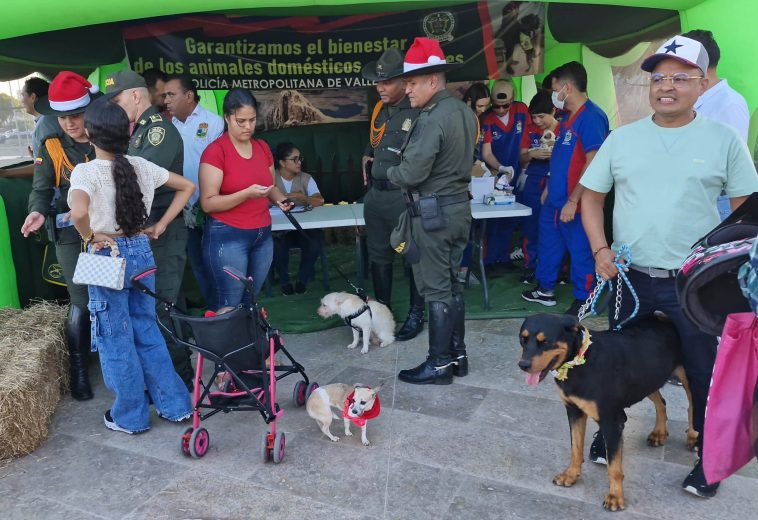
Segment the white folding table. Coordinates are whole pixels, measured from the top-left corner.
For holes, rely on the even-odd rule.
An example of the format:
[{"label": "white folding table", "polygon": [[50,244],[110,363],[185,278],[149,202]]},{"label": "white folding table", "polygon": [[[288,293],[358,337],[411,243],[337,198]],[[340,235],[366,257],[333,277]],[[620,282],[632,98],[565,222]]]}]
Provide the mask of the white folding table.
[{"label": "white folding table", "polygon": [[479,267],[484,300],[484,310],[490,310],[489,292],[488,289],[483,254],[483,242],[486,235],[486,225],[488,219],[497,218],[503,218],[524,217],[532,214],[532,209],[518,202],[508,205],[499,205],[471,204],[472,215],[473,221],[481,221],[481,225],[475,226],[474,239],[478,252]]},{"label": "white folding table", "polygon": [[[362,203],[343,205],[327,205],[315,208],[309,211],[292,213],[303,229],[319,229],[358,226],[365,225]],[[519,203],[515,203],[511,205],[500,205],[490,206],[482,204],[471,204],[472,217],[474,221],[481,221],[480,225],[476,226],[474,240],[478,250],[480,274],[483,293],[485,311],[490,309],[489,294],[483,256],[483,241],[486,234],[486,223],[489,218],[522,217],[531,215],[531,208]],[[272,231],[287,231],[296,229],[278,209],[272,209]],[[363,237],[359,234],[356,240],[358,268],[358,277],[362,281],[366,278],[363,267],[365,262],[363,251]]]}]

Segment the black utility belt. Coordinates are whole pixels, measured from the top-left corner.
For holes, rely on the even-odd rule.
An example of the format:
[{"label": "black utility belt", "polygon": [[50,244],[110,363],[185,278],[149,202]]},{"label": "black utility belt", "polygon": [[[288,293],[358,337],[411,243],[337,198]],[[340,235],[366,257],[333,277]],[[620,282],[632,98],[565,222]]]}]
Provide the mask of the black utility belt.
[{"label": "black utility belt", "polygon": [[680,270],[676,269],[668,269],[649,267],[638,266],[632,263],[629,267],[631,269],[645,274],[652,278],[662,278],[666,279],[671,278],[675,278]]},{"label": "black utility belt", "polygon": [[371,187],[379,191],[395,191],[400,189],[400,186],[388,180],[375,179],[371,179]]},{"label": "black utility belt", "polygon": [[462,203],[468,203],[470,199],[470,194],[466,192],[454,195],[441,196],[436,194],[422,195],[415,193],[405,192],[403,195],[405,199],[408,214],[412,217],[420,217],[422,228],[428,232],[437,231],[446,228],[442,207]]}]

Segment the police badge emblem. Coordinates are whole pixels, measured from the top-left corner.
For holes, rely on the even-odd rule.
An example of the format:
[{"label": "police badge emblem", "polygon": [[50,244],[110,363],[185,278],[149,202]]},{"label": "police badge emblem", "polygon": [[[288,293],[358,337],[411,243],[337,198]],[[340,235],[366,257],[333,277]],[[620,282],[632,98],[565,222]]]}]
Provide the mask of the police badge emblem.
[{"label": "police badge emblem", "polygon": [[448,11],[437,11],[424,17],[422,21],[422,27],[427,37],[443,42],[452,41],[453,37],[452,33],[455,27],[455,18],[452,12]]},{"label": "police badge emblem", "polygon": [[201,139],[206,137],[208,132],[208,124],[204,122],[200,123],[197,129],[196,133],[196,137]]},{"label": "police badge emblem", "polygon": [[403,122],[401,127],[402,131],[408,132],[410,129],[412,125],[412,121],[410,118],[406,118]]},{"label": "police badge emblem", "polygon": [[162,143],[162,142],[165,137],[165,129],[161,127],[155,127],[148,130],[147,138],[151,145],[156,146]]}]

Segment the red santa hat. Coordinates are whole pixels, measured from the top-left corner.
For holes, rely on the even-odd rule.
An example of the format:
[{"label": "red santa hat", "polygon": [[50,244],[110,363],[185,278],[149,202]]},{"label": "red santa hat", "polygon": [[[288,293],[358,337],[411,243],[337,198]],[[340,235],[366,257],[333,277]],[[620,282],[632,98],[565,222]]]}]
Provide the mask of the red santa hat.
[{"label": "red santa hat", "polygon": [[96,96],[92,95],[98,93],[98,87],[92,85],[85,77],[70,71],[62,71],[54,78],[49,87],[47,98],[41,98],[35,104],[35,109],[40,113],[46,115],[64,116],[82,113]]},{"label": "red santa hat", "polygon": [[413,43],[406,53],[403,65],[404,72],[403,76],[409,76],[427,74],[435,72],[442,72],[454,69],[459,67],[463,64],[455,63],[448,63],[442,50],[438,40],[422,37],[416,37]]}]

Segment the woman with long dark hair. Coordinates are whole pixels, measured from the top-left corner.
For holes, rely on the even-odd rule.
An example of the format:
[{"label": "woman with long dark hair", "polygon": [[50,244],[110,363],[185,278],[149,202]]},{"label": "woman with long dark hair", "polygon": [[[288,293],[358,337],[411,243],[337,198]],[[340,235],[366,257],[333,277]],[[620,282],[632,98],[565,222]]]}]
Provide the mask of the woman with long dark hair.
[{"label": "woman with long dark hair", "polygon": [[[287,231],[274,233],[274,265],[279,275],[283,295],[301,294],[305,292],[308,281],[313,277],[315,264],[322,250],[324,238],[322,229],[304,230],[305,236],[297,231]],[[275,185],[297,206],[317,207],[324,205],[324,200],[313,177],[301,170],[303,158],[299,149],[290,141],[276,145],[275,154],[277,166],[275,174]],[[289,278],[289,261],[290,251],[292,247],[301,249],[301,257],[298,278],[294,289]]]},{"label": "woman with long dark hair", "polygon": [[254,138],[258,104],[251,91],[237,88],[228,91],[223,103],[225,130],[221,137],[208,146],[201,157],[199,174],[200,190],[200,202],[203,210],[209,217],[204,227],[203,246],[204,261],[216,288],[216,299],[208,304],[211,309],[240,305],[243,297],[243,286],[223,272],[224,266],[232,266],[253,279],[255,293],[260,292],[272,262],[273,248],[269,203],[276,204],[285,212],[293,205],[274,183],[274,160],[270,148],[264,141]]},{"label": "woman with long dark hair", "polygon": [[[159,416],[171,421],[181,421],[191,415],[191,404],[186,387],[174,369],[164,340],[157,325],[154,300],[130,285],[130,277],[155,265],[149,240],[158,238],[186,204],[194,190],[194,185],[188,180],[142,158],[125,155],[129,142],[129,121],[127,115],[118,105],[104,101],[91,105],[85,112],[85,128],[95,149],[96,159],[76,166],[72,174],[68,200],[74,224],[91,251],[101,255],[118,255],[126,260],[124,289],[116,290],[92,285],[88,286],[93,346],[98,350],[105,383],[115,394],[115,402],[103,416],[106,428],[132,434],[149,430],[149,401],[144,389],[148,390]],[[173,201],[161,219],[153,226],[145,227],[155,189],[164,184],[176,191]],[[155,275],[141,279],[145,285],[154,291]]]}]

